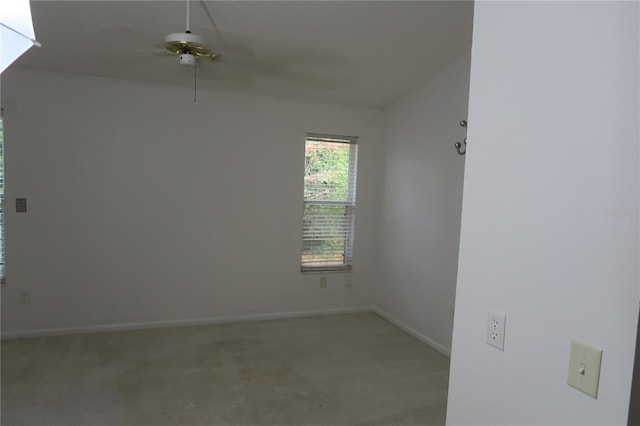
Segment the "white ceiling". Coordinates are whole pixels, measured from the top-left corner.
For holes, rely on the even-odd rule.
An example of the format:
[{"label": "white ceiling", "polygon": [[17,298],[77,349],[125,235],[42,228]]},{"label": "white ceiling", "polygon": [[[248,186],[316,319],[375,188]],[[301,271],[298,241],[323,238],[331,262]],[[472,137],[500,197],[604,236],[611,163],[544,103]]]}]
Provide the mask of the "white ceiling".
[{"label": "white ceiling", "polygon": [[[223,54],[217,61],[200,60],[197,69],[198,86],[251,92],[275,96],[372,107],[384,107],[471,47],[471,36],[473,4],[467,1],[255,1],[204,1],[220,32],[214,31],[200,0],[191,0],[191,31],[205,37],[210,47]],[[166,34],[185,31],[187,2],[183,1],[42,1],[31,1],[37,39],[42,43],[43,48],[33,48],[15,63],[17,67],[99,76],[122,79],[193,86],[193,68],[180,66],[177,58],[164,53],[162,45]]]}]

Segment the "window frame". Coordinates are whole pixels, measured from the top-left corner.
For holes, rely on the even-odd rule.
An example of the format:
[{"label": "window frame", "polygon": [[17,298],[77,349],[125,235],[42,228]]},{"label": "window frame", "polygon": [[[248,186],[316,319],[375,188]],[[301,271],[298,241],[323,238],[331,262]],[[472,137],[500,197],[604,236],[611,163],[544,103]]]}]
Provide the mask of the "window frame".
[{"label": "window frame", "polygon": [[4,286],[6,283],[6,229],[5,222],[6,224],[5,199],[5,169],[4,165],[5,153],[5,140],[4,117],[4,109],[0,107],[0,286]]},{"label": "window frame", "polygon": [[[303,195],[303,223],[306,211],[308,206],[345,206],[345,229],[344,244],[342,252],[342,263],[308,264],[304,264],[304,254],[305,230],[303,225],[302,246],[303,244],[300,260],[300,269],[302,273],[339,272],[350,272],[353,268],[353,249],[355,237],[355,219],[356,197],[358,152],[358,146],[359,138],[354,136],[348,136],[328,134],[312,133],[306,133],[305,142],[305,157],[307,152],[307,144],[310,142],[344,143],[349,145],[349,157],[347,173],[347,189],[346,200],[307,200]],[[305,193],[306,191],[306,181],[304,185]]]}]

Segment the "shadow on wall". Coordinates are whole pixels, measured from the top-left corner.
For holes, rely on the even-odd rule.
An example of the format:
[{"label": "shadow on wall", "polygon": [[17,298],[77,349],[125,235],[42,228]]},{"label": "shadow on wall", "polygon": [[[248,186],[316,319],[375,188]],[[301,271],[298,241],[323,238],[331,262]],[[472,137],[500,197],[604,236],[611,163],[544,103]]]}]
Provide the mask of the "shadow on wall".
[{"label": "shadow on wall", "polygon": [[639,320],[636,341],[635,357],[633,375],[628,418],[627,423],[629,426],[640,425],[640,318]]}]

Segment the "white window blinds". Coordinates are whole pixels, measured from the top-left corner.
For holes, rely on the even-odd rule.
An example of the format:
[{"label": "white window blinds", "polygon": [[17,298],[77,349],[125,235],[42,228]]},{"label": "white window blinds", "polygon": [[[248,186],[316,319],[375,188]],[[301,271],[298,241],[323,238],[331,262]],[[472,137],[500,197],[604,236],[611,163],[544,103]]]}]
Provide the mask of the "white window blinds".
[{"label": "white window blinds", "polygon": [[356,196],[357,154],[357,138],[351,137],[308,134],[306,139],[305,152],[303,235],[301,271],[342,270],[350,270],[353,246]]}]

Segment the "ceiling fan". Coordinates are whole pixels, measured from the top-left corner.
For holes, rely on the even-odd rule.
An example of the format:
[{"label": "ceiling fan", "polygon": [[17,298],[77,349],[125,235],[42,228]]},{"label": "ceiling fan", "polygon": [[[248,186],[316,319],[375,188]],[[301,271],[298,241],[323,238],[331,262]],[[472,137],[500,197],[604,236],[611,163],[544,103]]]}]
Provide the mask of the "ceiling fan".
[{"label": "ceiling fan", "polygon": [[[169,53],[179,56],[179,63],[183,65],[195,66],[198,58],[206,58],[212,60],[217,59],[220,55],[207,47],[202,37],[191,32],[190,27],[191,1],[187,0],[186,28],[185,32],[168,34],[165,38],[165,42],[164,46]],[[215,24],[207,10],[207,14],[214,28],[216,28]]]},{"label": "ceiling fan", "polygon": [[[207,82],[213,78],[226,80],[237,87],[247,88],[252,87],[256,78],[271,79],[276,79],[323,88],[333,85],[334,82],[310,72],[295,70],[293,65],[323,62],[325,58],[322,53],[305,50],[304,52],[294,51],[285,53],[271,52],[257,56],[252,49],[247,46],[249,39],[238,34],[225,31],[225,37],[221,32],[211,14],[204,0],[199,0],[202,9],[210,24],[204,27],[216,34],[216,39],[220,42],[220,46],[214,51],[202,36],[191,32],[191,0],[186,0],[186,28],[184,32],[171,33],[165,36],[163,53],[178,56],[179,64],[194,68],[194,102],[196,101],[197,83],[197,78],[199,63],[215,63],[215,70],[211,74],[207,73]],[[231,37],[236,42],[229,42],[227,36]]]}]

